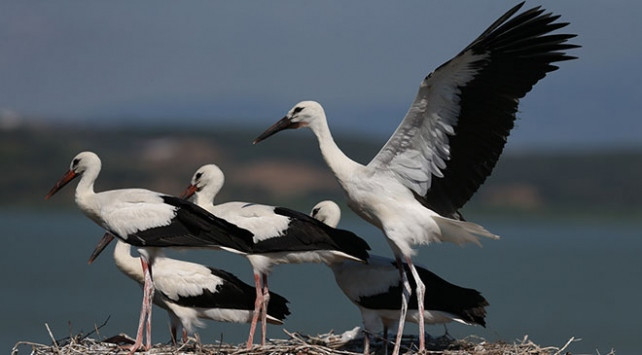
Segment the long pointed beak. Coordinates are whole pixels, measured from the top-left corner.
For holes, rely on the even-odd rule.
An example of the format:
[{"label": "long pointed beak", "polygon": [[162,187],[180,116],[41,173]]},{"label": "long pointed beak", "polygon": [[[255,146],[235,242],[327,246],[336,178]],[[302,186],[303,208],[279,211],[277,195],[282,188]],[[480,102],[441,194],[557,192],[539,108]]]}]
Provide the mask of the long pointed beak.
[{"label": "long pointed beak", "polygon": [[189,198],[190,197],[195,194],[198,190],[198,188],[196,185],[190,184],[181,195],[180,198],[185,199]]},{"label": "long pointed beak", "polygon": [[262,141],[276,133],[283,130],[288,129],[298,128],[300,126],[299,123],[294,123],[286,116],[285,116],[270,127],[260,135],[253,141],[253,144],[256,144]]},{"label": "long pointed beak", "polygon": [[95,249],[92,253],[88,261],[88,264],[92,264],[93,262],[99,255],[110,243],[114,238],[114,236],[113,235],[109,233],[105,233],[101,240],[98,243]]},{"label": "long pointed beak", "polygon": [[52,188],[49,192],[45,197],[45,199],[49,199],[52,196],[58,191],[62,188],[68,183],[76,177],[79,175],[72,170],[68,170],[62,177]]}]

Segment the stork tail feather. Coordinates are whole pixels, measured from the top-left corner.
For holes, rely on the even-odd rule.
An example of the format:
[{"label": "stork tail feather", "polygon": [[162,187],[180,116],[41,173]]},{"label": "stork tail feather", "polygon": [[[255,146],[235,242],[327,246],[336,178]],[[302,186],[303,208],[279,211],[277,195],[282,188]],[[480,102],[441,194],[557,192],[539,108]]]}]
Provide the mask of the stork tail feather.
[{"label": "stork tail feather", "polygon": [[481,246],[479,239],[479,237],[485,237],[493,239],[499,239],[500,237],[490,232],[481,226],[477,224],[465,221],[460,221],[438,216],[434,216],[433,218],[439,227],[441,232],[441,240],[444,241],[451,242],[458,245],[463,245],[469,243],[473,243]]}]

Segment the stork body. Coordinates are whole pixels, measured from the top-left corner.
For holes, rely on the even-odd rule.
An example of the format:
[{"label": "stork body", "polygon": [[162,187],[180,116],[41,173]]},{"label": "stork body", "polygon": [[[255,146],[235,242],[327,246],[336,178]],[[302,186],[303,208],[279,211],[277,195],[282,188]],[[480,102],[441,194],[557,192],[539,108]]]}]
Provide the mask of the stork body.
[{"label": "stork body", "polygon": [[[254,287],[245,283],[229,272],[195,263],[174,259],[160,253],[156,256],[153,268],[154,272],[153,279],[155,291],[153,299],[154,304],[166,310],[171,320],[172,339],[176,341],[177,329],[182,327],[182,338],[184,343],[187,339],[187,334],[193,333],[196,327],[204,327],[203,318],[220,322],[249,323],[253,316],[255,297]],[[114,251],[114,259],[117,267],[127,276],[143,285],[144,277],[139,258],[131,256],[131,246],[119,240]],[[267,321],[273,324],[282,324],[289,312],[286,298],[272,292],[272,298],[268,308]]]},{"label": "stork body", "polygon": [[[578,46],[566,43],[576,35],[550,33],[568,24],[557,22],[559,16],[546,13],[539,6],[516,15],[523,2],[509,10],[455,57],[440,66],[422,81],[415,99],[398,128],[376,156],[366,166],[353,161],[342,152],[332,138],[324,110],[318,102],[304,101],[297,104],[280,120],[255,139],[257,143],[284,129],[309,127],[317,138],[322,155],[348,197],[348,205],[360,216],[383,231],[394,253],[405,287],[396,347],[394,353],[398,354],[410,289],[402,263],[407,262],[414,278],[419,281],[419,276],[412,263],[415,245],[446,241],[458,244],[479,243],[478,236],[498,238],[479,225],[464,221],[459,211],[492,172],[513,126],[520,99],[546,74],[557,69],[552,63],[573,59],[563,51]],[[425,286],[418,281],[416,292],[419,298],[423,298]],[[420,350],[424,350],[424,340],[420,337]],[[419,327],[423,335],[423,321]],[[417,302],[422,307],[423,299]]]},{"label": "stork body", "polygon": [[[214,198],[224,184],[224,174],[215,164],[208,164],[198,169],[192,178],[191,183],[183,196],[192,198],[195,203],[214,214],[253,233],[253,248],[247,257],[253,267],[257,299],[254,318],[261,314],[262,326],[262,337],[261,344],[265,344],[265,310],[269,302],[270,293],[268,287],[267,278],[274,265],[296,263],[332,263],[344,260],[363,261],[367,259],[369,247],[364,240],[348,231],[333,228],[303,213],[286,208],[243,202],[231,202],[220,204],[214,204]],[[253,319],[247,345],[251,346],[258,319]]]},{"label": "stork body", "polygon": [[[402,284],[396,261],[393,259],[371,254],[366,264],[346,261],[329,264],[338,285],[344,293],[360,310],[365,331],[364,343],[364,353],[369,353],[369,336],[383,327],[384,339],[387,339],[387,331],[399,322]],[[417,323],[433,324],[446,323],[454,321],[471,325],[476,324],[485,326],[485,307],[489,304],[478,291],[453,285],[422,266],[415,266],[422,282],[428,285],[428,291],[424,301],[423,320],[420,316],[416,298],[411,297],[405,320]],[[340,208],[332,201],[322,201],[313,208],[311,216],[333,227],[337,226],[340,219]],[[416,288],[416,282],[413,276],[408,280],[412,288]],[[408,264],[404,263],[405,273],[411,273]]]}]

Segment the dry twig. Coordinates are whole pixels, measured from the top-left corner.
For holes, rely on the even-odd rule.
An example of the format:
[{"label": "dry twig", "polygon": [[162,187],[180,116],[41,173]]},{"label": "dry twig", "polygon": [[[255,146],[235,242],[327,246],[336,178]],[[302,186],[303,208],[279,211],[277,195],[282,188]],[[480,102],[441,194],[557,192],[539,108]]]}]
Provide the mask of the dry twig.
[{"label": "dry twig", "polygon": [[[362,353],[363,336],[353,337],[346,337],[345,334],[337,335],[332,331],[328,333],[312,336],[284,330],[289,339],[271,339],[267,345],[245,349],[244,344],[236,345],[219,342],[214,344],[202,344],[196,338],[190,338],[187,343],[178,346],[163,344],[157,344],[147,353],[157,355],[173,354],[224,355],[251,355],[255,354],[270,355],[284,354],[327,355],[356,355]],[[564,354],[572,343],[580,340],[573,337],[560,348],[551,346],[542,347],[534,343],[527,336],[511,344],[500,342],[488,342],[481,338],[473,336],[458,340],[446,335],[438,338],[429,338],[431,346],[427,351],[428,354],[458,355],[471,354],[500,355],[523,355],[537,354],[560,355]],[[93,339],[86,336],[71,336],[67,344],[61,345],[55,339],[47,324],[47,330],[52,340],[52,345],[46,345],[26,341],[18,342],[12,350],[12,355],[18,355],[20,347],[29,346],[32,355],[69,354],[86,354],[91,355],[124,353],[118,344]],[[404,344],[406,353],[411,354],[416,350],[417,338],[413,336],[404,337]],[[374,354],[384,353],[383,341],[377,341],[370,346]],[[126,336],[120,335],[109,339],[126,339]],[[352,330],[356,334],[363,333]],[[436,344],[441,348],[435,348]]]}]

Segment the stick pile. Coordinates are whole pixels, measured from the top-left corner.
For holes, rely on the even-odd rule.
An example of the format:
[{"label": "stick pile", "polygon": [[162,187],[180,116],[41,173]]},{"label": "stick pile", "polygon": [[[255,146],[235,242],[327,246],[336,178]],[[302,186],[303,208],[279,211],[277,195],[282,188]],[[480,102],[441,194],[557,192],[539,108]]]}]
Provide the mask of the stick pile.
[{"label": "stick pile", "polygon": [[[271,339],[266,346],[257,346],[247,350],[243,344],[234,345],[218,342],[214,344],[202,344],[198,338],[190,338],[188,342],[177,346],[169,344],[157,344],[147,353],[156,355],[173,354],[188,354],[211,355],[215,354],[232,355],[259,354],[267,355],[290,354],[329,355],[333,354],[346,355],[357,355],[363,353],[363,334],[358,327],[342,334],[336,334],[332,331],[314,336],[285,331],[289,339]],[[427,353],[432,354],[457,355],[467,354],[504,355],[540,354],[559,355],[566,354],[567,348],[579,339],[572,338],[561,348],[551,346],[541,347],[526,337],[511,344],[502,342],[488,342],[484,339],[473,336],[458,340],[446,334],[440,337],[427,337],[426,342]],[[133,344],[133,339],[123,333],[100,341],[89,336],[97,332],[99,328],[85,335],[79,334],[56,340],[46,323],[45,325],[53,342],[49,345],[20,340],[13,348],[12,355],[28,352],[33,355],[66,354],[86,354],[90,355],[107,354],[127,354],[122,345]],[[418,340],[417,336],[404,336],[402,346],[402,354],[416,354]],[[384,354],[385,350],[383,339],[376,336],[370,347],[371,354]],[[616,354],[612,351],[608,354]]]}]

